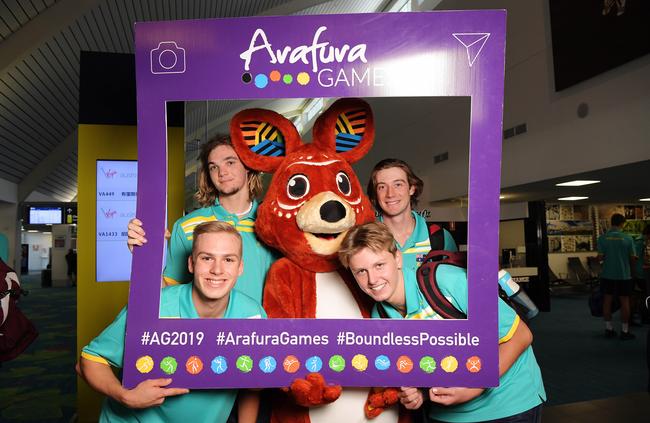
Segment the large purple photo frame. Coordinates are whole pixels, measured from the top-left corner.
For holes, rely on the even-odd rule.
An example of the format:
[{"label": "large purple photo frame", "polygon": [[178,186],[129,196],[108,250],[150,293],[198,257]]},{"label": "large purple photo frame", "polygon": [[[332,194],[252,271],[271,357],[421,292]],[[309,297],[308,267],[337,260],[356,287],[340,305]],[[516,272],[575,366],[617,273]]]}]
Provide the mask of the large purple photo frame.
[{"label": "large purple photo frame", "polygon": [[[148,378],[173,377],[173,385],[191,388],[228,387],[273,387],[290,385],[291,381],[319,368],[327,381],[348,386],[497,386],[498,378],[497,286],[499,201],[506,11],[445,12],[302,16],[136,23],[136,57],[139,159],[137,216],[146,223],[148,243],[134,253],[124,363],[124,386],[131,387]],[[159,319],[160,283],[165,250],[167,157],[166,101],[238,99],[340,97],[397,97],[467,96],[471,98],[468,259],[468,320],[431,321],[304,319],[230,320],[220,319]],[[172,356],[179,365],[172,375],[162,371],[163,358]],[[290,355],[298,361],[297,372],[289,372],[282,366]],[[338,48],[342,61],[325,61],[330,47]],[[280,72],[280,81],[270,78],[272,70]],[[204,367],[196,374],[198,359]],[[265,39],[274,55],[264,46]]]}]

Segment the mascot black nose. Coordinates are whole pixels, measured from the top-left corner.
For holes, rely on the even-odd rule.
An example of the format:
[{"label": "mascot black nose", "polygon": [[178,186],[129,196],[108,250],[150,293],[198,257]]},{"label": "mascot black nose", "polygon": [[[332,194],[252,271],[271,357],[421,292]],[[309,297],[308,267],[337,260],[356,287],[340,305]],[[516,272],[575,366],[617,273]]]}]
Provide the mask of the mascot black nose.
[{"label": "mascot black nose", "polygon": [[342,203],[338,201],[330,200],[323,204],[320,208],[320,215],[323,220],[327,222],[332,223],[337,222],[343,219],[346,215],[346,211]]}]

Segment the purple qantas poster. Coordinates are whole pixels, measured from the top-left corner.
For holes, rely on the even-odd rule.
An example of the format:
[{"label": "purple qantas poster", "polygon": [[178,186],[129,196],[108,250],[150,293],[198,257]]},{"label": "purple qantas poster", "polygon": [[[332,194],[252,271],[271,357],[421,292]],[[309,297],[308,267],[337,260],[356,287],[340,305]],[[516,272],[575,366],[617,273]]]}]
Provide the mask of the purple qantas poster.
[{"label": "purple qantas poster", "polygon": [[[129,388],[148,378],[173,377],[173,385],[191,388],[228,387],[282,387],[312,371],[320,371],[328,382],[348,386],[455,386],[482,387],[498,385],[497,287],[499,202],[506,12],[502,11],[445,12],[303,16],[136,23],[136,57],[138,125],[138,183],[137,216],[147,224],[148,243],[134,254],[128,313],[123,384]],[[241,99],[380,97],[440,97],[461,96],[470,98],[470,127],[468,267],[468,316],[467,320],[291,319],[159,319],[160,287],[165,248],[163,235],[166,224],[166,102]]]}]

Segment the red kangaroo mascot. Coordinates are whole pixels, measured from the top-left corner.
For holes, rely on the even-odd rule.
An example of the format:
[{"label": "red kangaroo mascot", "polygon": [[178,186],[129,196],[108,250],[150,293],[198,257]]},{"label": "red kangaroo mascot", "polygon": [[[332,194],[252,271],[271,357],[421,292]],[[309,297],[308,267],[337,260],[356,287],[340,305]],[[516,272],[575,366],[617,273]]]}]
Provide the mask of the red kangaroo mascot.
[{"label": "red kangaroo mascot", "polygon": [[[230,130],[234,147],[244,164],[255,171],[275,172],[268,191],[258,210],[255,231],[262,240],[282,252],[285,256],[273,264],[267,275],[264,292],[264,308],[271,318],[368,318],[371,305],[367,296],[360,291],[351,275],[341,268],[337,256],[341,241],[351,227],[374,220],[374,211],[351,167],[370,150],[374,137],[373,115],[368,103],[358,99],[343,99],[336,102],[317,119],[313,128],[313,142],[305,145],[291,121],[272,111],[260,109],[243,110],[233,117]],[[376,422],[398,422],[397,399],[397,390],[391,389],[345,388],[328,385],[320,374],[312,373],[305,378],[295,380],[287,393],[278,390],[273,400],[272,423],[309,423],[364,422],[371,418]]]}]

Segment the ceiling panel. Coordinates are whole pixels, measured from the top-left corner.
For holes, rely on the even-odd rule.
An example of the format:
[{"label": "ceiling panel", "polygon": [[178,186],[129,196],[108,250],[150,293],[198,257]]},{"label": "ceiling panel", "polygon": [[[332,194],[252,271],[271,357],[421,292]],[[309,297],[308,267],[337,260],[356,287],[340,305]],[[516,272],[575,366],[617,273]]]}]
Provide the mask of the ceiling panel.
[{"label": "ceiling panel", "polygon": [[[27,178],[52,151],[74,132],[78,124],[79,80],[79,63],[80,51],[91,51],[133,53],[133,23],[137,21],[194,19],[259,15],[269,11],[282,14],[373,12],[380,8],[385,0],[320,1],[308,1],[304,3],[294,0],[225,0],[221,1],[205,0],[188,1],[184,0],[98,0],[90,10],[80,8],[79,16],[58,28],[56,22],[49,21],[55,33],[42,42],[25,49],[25,56],[0,72],[0,177],[19,184]],[[3,54],[3,41],[25,29],[25,26],[41,15],[41,19],[52,15],[54,10],[76,4],[74,0],[0,0],[0,55]],[[68,200],[76,195],[76,152],[49,171],[37,190],[53,197]],[[240,101],[211,103],[208,120],[217,119],[242,106]],[[206,118],[205,113],[188,111],[188,123],[194,127],[203,126]],[[306,11],[300,7],[310,6]]]},{"label": "ceiling panel", "polygon": [[26,164],[25,160],[17,161],[13,152],[4,148],[0,149],[0,177],[14,183],[20,182],[21,175],[30,169]]},{"label": "ceiling panel", "polygon": [[[638,162],[553,178],[512,187],[502,188],[502,193],[506,196],[505,201],[512,202],[537,201],[557,202],[559,197],[574,196],[588,196],[588,200],[579,201],[579,203],[637,203],[640,198],[650,198],[650,188],[647,177],[650,173],[650,160]],[[596,180],[601,182],[596,184],[577,187],[556,186],[555,184],[575,180]]]},{"label": "ceiling panel", "polygon": [[52,197],[60,201],[68,202],[73,200],[77,194],[77,159],[78,161],[77,152],[75,151],[62,160],[56,168],[46,176],[36,188],[37,191]]},{"label": "ceiling panel", "polygon": [[16,31],[48,7],[48,5],[38,0],[27,1],[5,0],[0,0],[0,33],[1,37],[0,40],[7,38]]},{"label": "ceiling panel", "polygon": [[335,0],[333,1],[324,3],[301,11],[295,14],[300,15],[332,14],[340,13],[366,13],[375,12],[379,10],[385,2],[384,0]]},{"label": "ceiling panel", "polygon": [[22,135],[0,126],[0,134],[3,138],[2,145],[2,151],[11,158],[13,163],[26,165],[27,170],[28,169],[32,168],[46,156],[43,148],[39,149],[34,143],[30,142],[32,138]]}]

